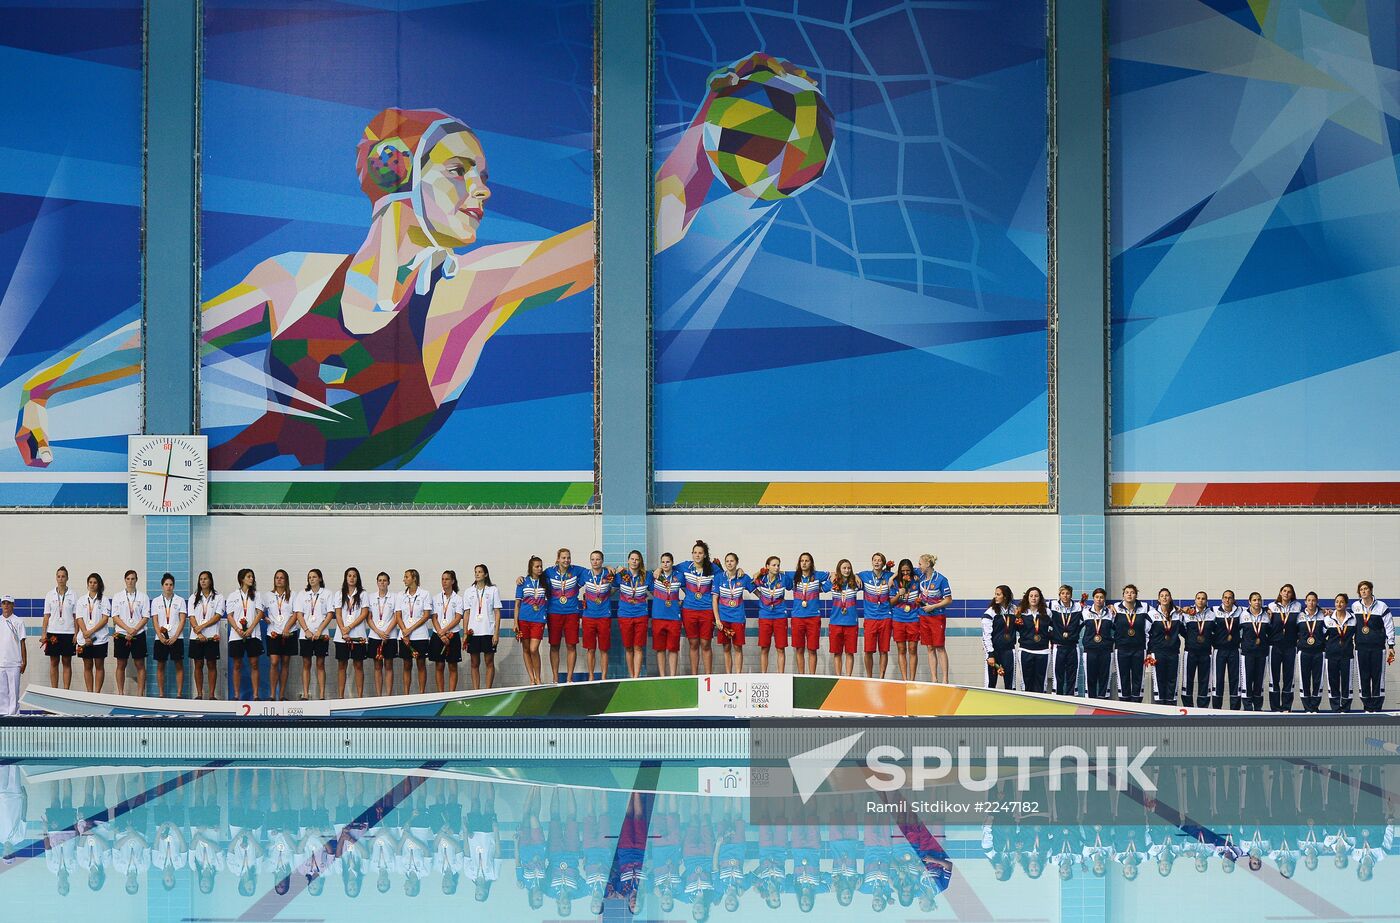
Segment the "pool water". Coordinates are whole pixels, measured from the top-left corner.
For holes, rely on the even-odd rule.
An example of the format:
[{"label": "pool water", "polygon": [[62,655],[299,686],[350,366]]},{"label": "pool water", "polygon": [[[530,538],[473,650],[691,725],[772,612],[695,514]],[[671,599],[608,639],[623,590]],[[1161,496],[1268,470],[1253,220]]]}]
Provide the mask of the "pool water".
[{"label": "pool water", "polygon": [[149,765],[9,761],[0,766],[0,921],[298,921],[414,918],[453,919],[488,913],[497,920],[624,919],[950,919],[996,921],[1376,918],[1394,913],[1400,865],[1393,825],[1399,800],[1395,758],[1368,757],[1327,763],[1222,757],[1155,766],[1153,794],[1134,789],[1081,793],[1040,789],[1018,793],[1019,808],[951,823],[911,810],[856,821],[821,809],[758,813],[747,796],[749,767],[657,762],[447,763],[317,767],[225,763]]}]

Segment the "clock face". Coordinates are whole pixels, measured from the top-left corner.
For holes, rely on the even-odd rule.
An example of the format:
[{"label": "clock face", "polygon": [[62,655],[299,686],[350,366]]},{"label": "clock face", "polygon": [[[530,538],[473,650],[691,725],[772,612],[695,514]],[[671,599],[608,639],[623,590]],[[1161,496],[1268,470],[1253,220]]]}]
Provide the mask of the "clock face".
[{"label": "clock face", "polygon": [[207,511],[207,436],[132,436],[129,440],[128,508],[130,513],[152,515],[205,515]]}]

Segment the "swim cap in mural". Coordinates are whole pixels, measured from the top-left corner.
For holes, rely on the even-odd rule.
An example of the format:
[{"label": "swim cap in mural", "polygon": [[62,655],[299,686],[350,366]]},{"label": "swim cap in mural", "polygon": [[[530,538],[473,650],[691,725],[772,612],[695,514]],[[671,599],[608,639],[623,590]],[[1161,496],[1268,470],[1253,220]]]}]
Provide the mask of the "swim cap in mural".
[{"label": "swim cap in mural", "polygon": [[704,119],[703,142],[712,171],[733,191],[755,199],[770,201],[785,199],[819,178],[826,168],[833,139],[833,116],[823,96],[807,72],[768,59],[745,75],[717,75],[712,86],[727,77],[733,83],[716,87],[716,95]]}]

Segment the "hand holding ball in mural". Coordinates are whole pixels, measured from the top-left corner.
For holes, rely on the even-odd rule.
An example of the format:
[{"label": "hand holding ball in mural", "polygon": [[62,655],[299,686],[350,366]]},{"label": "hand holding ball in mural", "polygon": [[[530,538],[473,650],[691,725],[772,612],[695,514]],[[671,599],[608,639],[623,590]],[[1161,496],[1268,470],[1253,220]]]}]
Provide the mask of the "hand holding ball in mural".
[{"label": "hand holding ball in mural", "polygon": [[796,194],[818,179],[826,169],[834,135],[834,118],[815,81],[802,68],[758,51],[732,66],[716,71],[709,79],[709,93],[703,113],[703,144],[712,172],[734,192],[761,201],[778,201]]}]

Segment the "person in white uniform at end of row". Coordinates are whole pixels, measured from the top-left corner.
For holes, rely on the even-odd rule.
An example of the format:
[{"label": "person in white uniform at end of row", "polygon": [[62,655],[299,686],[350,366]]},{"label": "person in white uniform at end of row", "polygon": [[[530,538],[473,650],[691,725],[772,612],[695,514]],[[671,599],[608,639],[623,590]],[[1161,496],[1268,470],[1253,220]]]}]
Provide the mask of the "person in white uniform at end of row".
[{"label": "person in white uniform at end of row", "polygon": [[27,665],[27,654],[24,625],[14,613],[14,597],[7,594],[0,599],[0,718],[19,714],[19,698],[21,677]]}]

